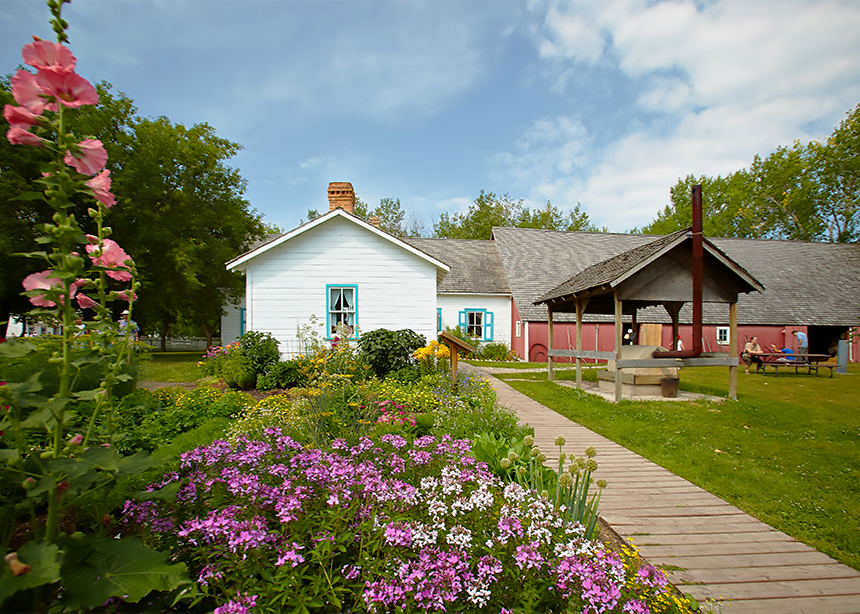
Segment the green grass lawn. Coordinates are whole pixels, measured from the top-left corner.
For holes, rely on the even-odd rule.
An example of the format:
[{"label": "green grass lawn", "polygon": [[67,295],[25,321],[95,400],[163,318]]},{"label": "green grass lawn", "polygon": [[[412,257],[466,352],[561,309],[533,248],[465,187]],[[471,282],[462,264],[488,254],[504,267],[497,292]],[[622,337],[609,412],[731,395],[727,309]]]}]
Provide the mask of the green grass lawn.
[{"label": "green grass lawn", "polygon": [[193,382],[204,376],[197,364],[203,356],[201,352],[162,352],[152,353],[151,359],[142,365],[141,372],[139,379],[143,381],[168,382]]},{"label": "green grass lawn", "polygon": [[[561,414],[609,438],[728,501],[752,515],[860,571],[860,371],[860,365],[851,364],[847,375],[822,376],[789,374],[766,377],[738,372],[738,400],[723,403],[654,401],[611,403],[593,395],[545,381],[545,373],[499,375],[500,379],[529,379],[535,381],[509,381],[510,385]],[[681,370],[681,389],[725,396],[728,389],[727,369],[714,367]],[[575,379],[574,372],[559,372],[556,378]],[[594,373],[583,372],[586,379],[594,379]]]}]

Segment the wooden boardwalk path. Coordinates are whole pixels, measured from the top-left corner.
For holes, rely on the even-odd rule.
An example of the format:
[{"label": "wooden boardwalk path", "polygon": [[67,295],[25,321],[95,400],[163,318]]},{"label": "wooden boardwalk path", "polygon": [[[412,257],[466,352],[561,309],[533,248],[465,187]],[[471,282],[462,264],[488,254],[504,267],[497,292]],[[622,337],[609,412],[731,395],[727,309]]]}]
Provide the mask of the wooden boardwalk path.
[{"label": "wooden boardwalk path", "polygon": [[594,446],[598,451],[599,470],[594,477],[607,479],[609,486],[602,495],[600,510],[602,516],[620,535],[632,539],[648,562],[667,567],[674,585],[702,602],[709,598],[723,601],[722,612],[729,614],[860,614],[860,572],[844,565],[741,511],[737,508],[646,459],[558,414],[484,372],[495,388],[500,403],[514,410],[522,422],[534,427],[536,444],[549,456],[548,465],[555,466],[559,454],[554,442],[558,434],[566,438],[565,452],[581,455],[587,446]]}]

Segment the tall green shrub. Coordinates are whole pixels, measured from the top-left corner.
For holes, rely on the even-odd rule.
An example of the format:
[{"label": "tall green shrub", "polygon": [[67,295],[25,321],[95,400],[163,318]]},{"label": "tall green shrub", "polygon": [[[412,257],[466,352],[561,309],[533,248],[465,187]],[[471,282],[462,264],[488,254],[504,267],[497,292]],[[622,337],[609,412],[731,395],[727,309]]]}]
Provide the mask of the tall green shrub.
[{"label": "tall green shrub", "polygon": [[393,331],[385,329],[378,329],[362,335],[358,342],[359,348],[366,361],[374,370],[377,376],[383,377],[389,373],[410,366],[413,361],[413,352],[425,345],[426,341],[424,337],[408,329]]}]

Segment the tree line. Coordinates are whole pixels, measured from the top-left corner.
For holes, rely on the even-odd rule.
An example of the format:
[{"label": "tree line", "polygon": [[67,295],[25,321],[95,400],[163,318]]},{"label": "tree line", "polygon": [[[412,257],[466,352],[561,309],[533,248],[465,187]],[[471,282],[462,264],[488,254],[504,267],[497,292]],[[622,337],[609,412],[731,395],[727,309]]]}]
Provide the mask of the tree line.
[{"label": "tree line", "polygon": [[[227,163],[242,147],[218,136],[206,122],[187,127],[163,117],[141,117],[129,96],[113,92],[110,84],[103,82],[98,85],[99,105],[82,107],[73,119],[72,131],[101,140],[108,153],[114,195],[120,205],[110,210],[107,222],[112,228],[112,236],[132,256],[139,272],[141,287],[132,313],[143,331],[160,335],[163,341],[169,335],[202,333],[210,340],[218,327],[225,301],[236,300],[245,287],[240,276],[225,270],[224,263],[242,252],[251,240],[265,236],[266,226],[244,197],[247,181]],[[20,296],[22,278],[44,265],[18,254],[31,251],[38,224],[49,219],[50,209],[42,200],[22,200],[15,198],[32,189],[32,181],[40,177],[45,152],[37,148],[11,145],[6,138],[0,138],[0,214],[5,232],[0,233],[0,323],[29,311],[26,299]],[[86,232],[90,232],[85,200],[81,198],[74,213]],[[12,102],[9,78],[0,80],[0,106]],[[0,133],[5,135],[9,124],[0,119]],[[6,324],[0,324],[0,337],[5,336]]]}]

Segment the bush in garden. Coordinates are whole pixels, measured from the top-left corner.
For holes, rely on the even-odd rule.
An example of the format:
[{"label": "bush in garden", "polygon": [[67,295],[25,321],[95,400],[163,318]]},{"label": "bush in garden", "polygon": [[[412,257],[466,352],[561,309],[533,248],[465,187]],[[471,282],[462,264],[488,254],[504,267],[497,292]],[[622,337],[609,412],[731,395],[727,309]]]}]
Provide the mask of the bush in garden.
[{"label": "bush in garden", "polygon": [[393,331],[385,329],[378,329],[367,333],[363,333],[358,342],[359,348],[366,361],[372,368],[378,377],[384,377],[389,373],[412,365],[414,351],[425,345],[426,341],[422,336],[408,329]]},{"label": "bush in garden", "polygon": [[277,340],[269,332],[249,331],[242,335],[239,340],[240,353],[247,361],[249,367],[255,376],[265,373],[269,367],[278,362],[280,358],[280,352]]},{"label": "bush in garden", "polygon": [[689,612],[685,603],[674,595],[663,572],[649,565],[641,565],[629,548],[616,553],[583,537],[583,527],[558,515],[550,501],[516,483],[504,484],[468,454],[469,442],[423,436],[410,444],[402,437],[387,434],[377,443],[365,438],[352,447],[337,439],[330,450],[309,449],[271,428],[261,440],[220,441],[182,455],[181,468],[151,487],[176,490],[175,503],[164,499],[126,503],[125,534],[136,533],[152,544],[175,544],[174,554],[187,564],[197,581],[197,594],[190,593],[185,605],[225,613],[261,608],[274,611],[330,612],[607,612]]},{"label": "bush in garden", "polygon": [[507,437],[522,437],[529,432],[528,427],[519,427],[517,416],[510,410],[496,406],[496,393],[488,381],[480,376],[467,372],[458,372],[456,382],[449,376],[438,376],[434,393],[438,404],[435,414],[434,434],[446,433],[457,438],[470,438],[480,433],[491,432]]},{"label": "bush in garden", "polygon": [[264,333],[256,331],[248,331],[239,340],[222,347],[214,347],[207,350],[199,364],[203,369],[205,374],[214,376],[224,381],[227,386],[243,390],[254,388],[260,375],[265,374],[270,367],[278,362],[280,355],[277,342],[270,333]]},{"label": "bush in garden", "polygon": [[476,358],[487,361],[498,361],[502,362],[515,360],[515,356],[507,345],[507,344],[500,342],[493,342],[480,345]]},{"label": "bush in garden", "polygon": [[301,357],[291,360],[278,362],[270,366],[267,371],[257,377],[257,390],[264,390],[285,389],[289,388],[306,386],[309,381],[309,376],[312,371],[312,363],[311,359]]},{"label": "bush in garden", "polygon": [[439,405],[436,392],[440,385],[440,378],[436,375],[426,375],[420,377],[417,381],[410,383],[403,383],[399,377],[390,376],[382,380],[368,380],[360,387],[364,397],[369,400],[390,401],[403,405],[410,411],[414,413],[426,413],[433,412]]},{"label": "bush in garden", "polygon": [[248,405],[254,405],[255,400],[246,393],[235,391],[223,391],[207,386],[201,386],[189,391],[181,388],[169,387],[159,389],[151,395],[161,405],[158,410],[145,416],[138,426],[128,431],[126,438],[118,442],[118,447],[122,450],[132,452],[143,450],[151,452],[160,446],[171,441],[176,437],[201,425],[208,420],[219,417],[228,418],[239,413]]},{"label": "bush in garden", "polygon": [[288,433],[297,430],[301,408],[307,406],[307,399],[303,397],[293,397],[286,395],[271,395],[260,400],[254,405],[248,405],[235,416],[233,422],[228,431],[228,438],[233,439],[243,436],[254,438],[261,437],[267,428],[279,428]]},{"label": "bush in garden", "polygon": [[305,367],[308,383],[314,386],[324,383],[339,380],[345,377],[357,382],[363,380],[370,375],[372,370],[367,363],[362,353],[353,346],[345,338],[331,344],[329,348],[321,347],[310,357],[310,364]]},{"label": "bush in garden", "polygon": [[301,441],[315,447],[328,447],[333,440],[342,439],[352,444],[371,432],[379,415],[378,409],[365,403],[358,387],[346,376],[334,376],[332,380],[321,384],[319,388],[308,391],[307,402],[296,406],[298,410],[297,430]]}]

